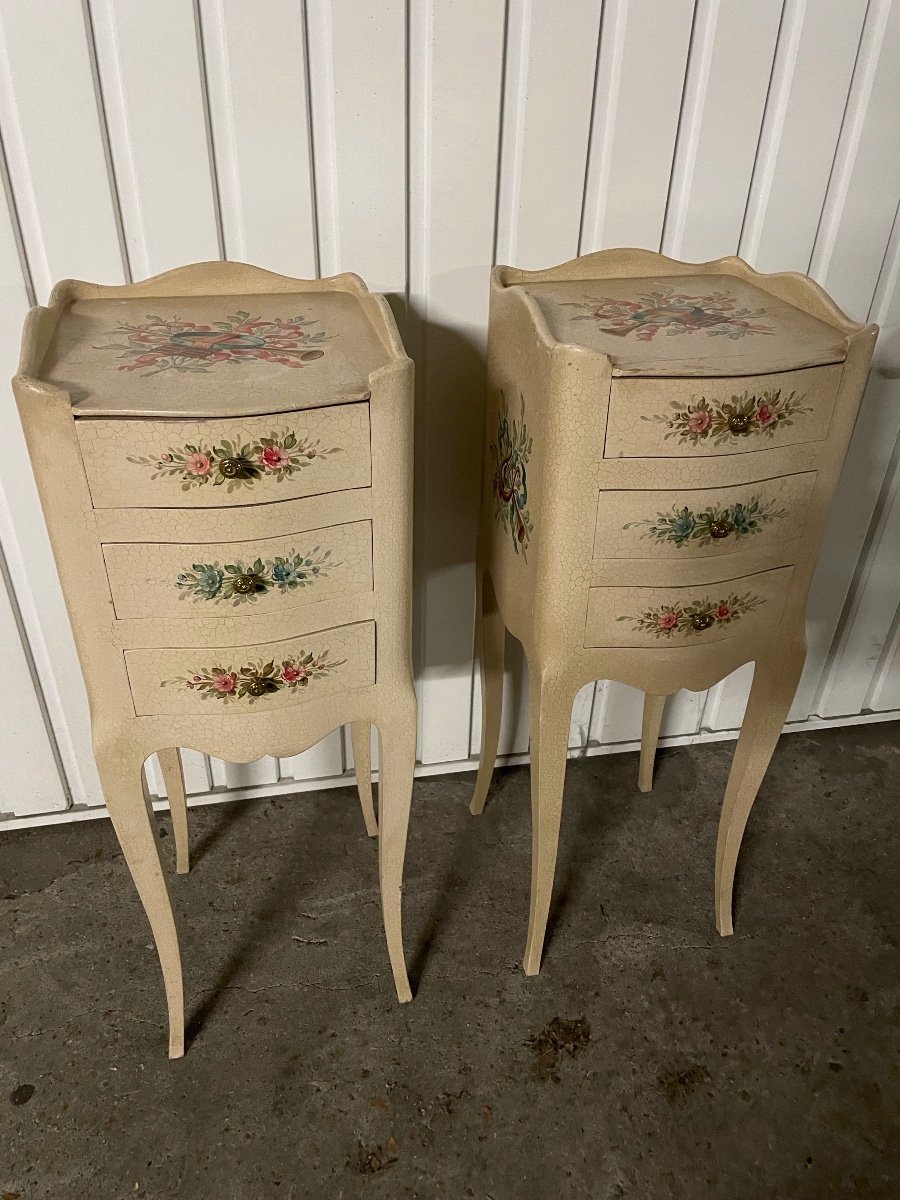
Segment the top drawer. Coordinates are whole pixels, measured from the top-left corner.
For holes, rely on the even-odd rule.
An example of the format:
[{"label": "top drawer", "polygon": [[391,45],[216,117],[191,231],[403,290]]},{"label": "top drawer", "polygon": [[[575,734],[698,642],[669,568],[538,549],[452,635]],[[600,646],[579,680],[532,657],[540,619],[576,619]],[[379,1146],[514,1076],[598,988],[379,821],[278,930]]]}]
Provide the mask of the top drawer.
[{"label": "top drawer", "polygon": [[821,441],[827,436],[843,367],[839,365],[796,371],[750,376],[699,379],[673,378],[613,379],[612,384],[604,458],[689,457],[737,454],[805,442]]},{"label": "top drawer", "polygon": [[78,419],[76,428],[94,508],[155,507],[159,508],[216,507],[262,503],[369,486],[371,481],[369,407],[364,402],[261,417],[201,422],[128,419]]}]

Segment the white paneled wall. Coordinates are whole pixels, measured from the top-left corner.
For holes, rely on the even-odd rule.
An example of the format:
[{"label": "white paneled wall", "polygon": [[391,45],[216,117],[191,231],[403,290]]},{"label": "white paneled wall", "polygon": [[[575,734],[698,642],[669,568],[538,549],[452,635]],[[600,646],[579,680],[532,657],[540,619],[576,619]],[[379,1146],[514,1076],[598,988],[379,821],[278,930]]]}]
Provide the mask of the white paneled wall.
[{"label": "white paneled wall", "polygon": [[[900,285],[900,0],[411,0],[46,0],[0,0],[0,130],[6,205],[0,204],[0,370],[14,373],[23,314],[66,275],[115,284],[193,261],[226,256],[302,277],[353,269],[389,295],[417,370],[416,655],[422,771],[465,767],[479,744],[480,716],[472,658],[473,556],[479,489],[488,271],[497,260],[535,268],[613,244],[643,246],[695,261],[738,252],[761,270],[808,270],[853,317],[885,326],[811,596],[808,665],[791,718],[797,726],[900,715]],[[5,569],[0,586],[0,630],[7,668],[0,680],[0,814],[13,824],[102,803],[91,758],[86,701],[11,393],[0,394],[0,531]],[[286,791],[344,777],[353,766],[348,743],[339,730],[300,757],[235,767],[186,753],[188,788],[195,795]],[[603,680],[577,697],[569,744],[590,751],[629,746],[640,732],[640,695]],[[664,735],[703,741],[739,726],[750,675],[746,668],[705,694],[682,693],[669,704]],[[502,752],[527,753],[527,683],[520,654],[511,653]],[[149,786],[160,792],[159,772],[149,763]]]}]

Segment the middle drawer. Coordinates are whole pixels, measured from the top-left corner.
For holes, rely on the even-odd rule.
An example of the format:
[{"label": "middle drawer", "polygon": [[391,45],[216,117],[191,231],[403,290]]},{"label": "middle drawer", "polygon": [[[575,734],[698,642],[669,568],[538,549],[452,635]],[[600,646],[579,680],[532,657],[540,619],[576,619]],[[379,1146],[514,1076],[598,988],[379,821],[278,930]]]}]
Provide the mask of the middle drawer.
[{"label": "middle drawer", "polygon": [[698,490],[605,490],[599,494],[593,552],[593,559],[657,559],[678,561],[719,556],[791,542],[803,535],[817,472],[812,471],[749,483]]},{"label": "middle drawer", "polygon": [[157,543],[115,543],[102,545],[116,617],[120,619],[213,615],[226,615],[235,607],[247,614],[273,612],[339,596],[350,596],[373,590],[371,521],[358,521],[266,539],[213,544]]}]

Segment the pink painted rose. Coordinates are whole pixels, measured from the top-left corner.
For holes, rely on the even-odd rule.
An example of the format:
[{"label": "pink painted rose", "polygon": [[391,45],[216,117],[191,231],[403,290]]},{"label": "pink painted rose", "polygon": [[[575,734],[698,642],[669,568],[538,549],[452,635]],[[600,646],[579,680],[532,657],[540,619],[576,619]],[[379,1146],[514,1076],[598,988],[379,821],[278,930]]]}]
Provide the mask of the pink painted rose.
[{"label": "pink painted rose", "polygon": [[261,456],[261,460],[266,467],[271,470],[277,470],[282,468],[289,463],[289,456],[283,448],[276,446],[268,446],[263,449]]},{"label": "pink painted rose", "polygon": [[761,426],[765,426],[772,422],[775,418],[775,412],[769,405],[764,403],[759,406],[757,413],[757,417]]},{"label": "pink painted rose", "polygon": [[211,458],[206,454],[201,452],[195,452],[188,455],[185,461],[185,471],[196,476],[205,476],[210,474],[212,466]]},{"label": "pink painted rose", "polygon": [[717,606],[714,613],[716,619],[723,620],[727,618],[731,615],[732,611],[729,605],[722,603]]},{"label": "pink painted rose", "polygon": [[292,683],[305,678],[306,673],[303,668],[292,665],[286,665],[282,671],[282,678],[288,683]]},{"label": "pink painted rose", "polygon": [[660,629],[665,630],[674,628],[677,623],[677,614],[673,611],[664,611],[657,616],[657,624]]},{"label": "pink painted rose", "polygon": [[165,453],[160,456],[160,461],[166,463],[170,463],[172,460],[172,455],[169,453]]},{"label": "pink painted rose", "polygon": [[701,433],[706,431],[711,426],[711,415],[708,410],[702,409],[690,414],[688,421],[688,427],[692,432]]},{"label": "pink painted rose", "polygon": [[229,694],[235,691],[237,684],[237,679],[235,673],[226,672],[214,675],[212,682],[214,689],[221,694]]}]

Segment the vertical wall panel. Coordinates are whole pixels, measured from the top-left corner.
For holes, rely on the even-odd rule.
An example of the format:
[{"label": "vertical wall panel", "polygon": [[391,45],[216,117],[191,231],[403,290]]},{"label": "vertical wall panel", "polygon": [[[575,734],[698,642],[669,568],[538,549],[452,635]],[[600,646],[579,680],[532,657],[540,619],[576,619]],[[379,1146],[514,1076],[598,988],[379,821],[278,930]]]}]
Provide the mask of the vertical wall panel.
[{"label": "vertical wall panel", "polygon": [[867,5],[866,0],[787,0],[780,36],[739,252],[759,271],[808,270],[841,127]]},{"label": "vertical wall panel", "polygon": [[589,169],[585,197],[581,252],[617,246],[631,246],[660,250],[694,13],[694,0],[670,0],[662,6],[655,0],[604,0]]},{"label": "vertical wall panel", "polygon": [[422,722],[421,751],[424,762],[454,761],[468,757],[472,676],[473,584],[472,554],[476,535],[481,459],[485,337],[489,271],[493,258],[505,5],[499,0],[467,0],[450,6],[433,0],[412,0],[415,36],[411,46],[411,264],[410,301],[424,325],[423,351],[419,363],[421,394],[418,470],[424,475],[418,519],[420,525],[418,602],[422,607],[421,673],[426,707]]},{"label": "vertical wall panel", "polygon": [[281,273],[311,278],[317,274],[313,187],[303,4],[290,0],[269,0],[263,5],[249,5],[240,0],[201,0],[201,25],[208,83],[210,114],[221,207],[225,258],[255,264]]},{"label": "vertical wall panel", "polygon": [[730,0],[698,0],[662,248],[666,254],[696,262],[737,252],[772,66],[781,12],[781,0],[757,0],[752,4],[734,3]]},{"label": "vertical wall panel", "polygon": [[132,277],[140,279],[189,262],[218,259],[221,251],[210,158],[200,46],[194,6],[181,0],[157,0],[151,4],[118,3],[114,0],[91,0],[99,70]]}]

